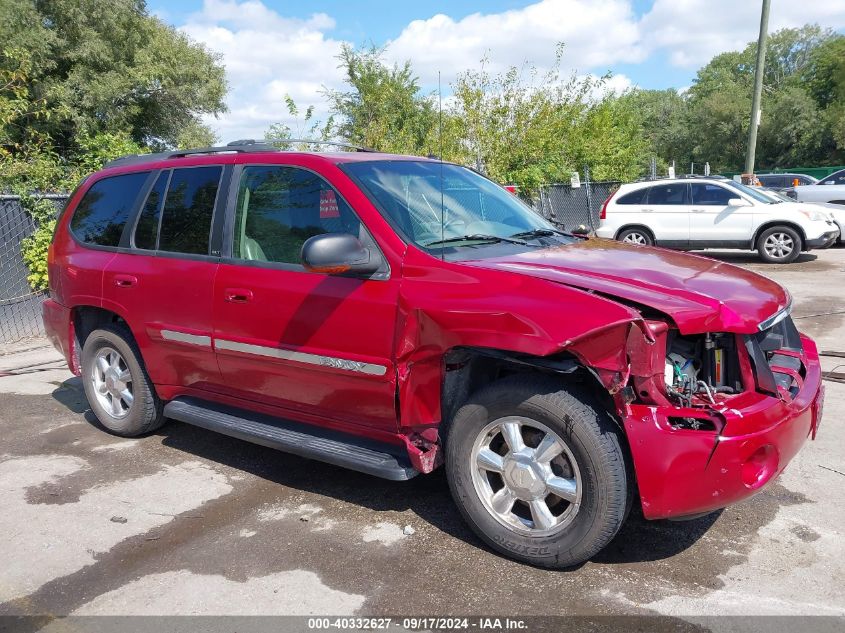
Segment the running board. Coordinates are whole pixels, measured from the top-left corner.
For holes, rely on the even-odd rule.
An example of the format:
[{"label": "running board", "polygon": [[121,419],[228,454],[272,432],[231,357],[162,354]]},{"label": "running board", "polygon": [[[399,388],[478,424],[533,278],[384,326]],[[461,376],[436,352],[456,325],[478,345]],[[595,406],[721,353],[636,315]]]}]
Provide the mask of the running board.
[{"label": "running board", "polygon": [[418,471],[400,456],[378,450],[381,446],[365,439],[328,430],[191,398],[177,398],[164,406],[164,413],[166,417],[243,440],[307,458],[325,462],[382,478],[397,481],[407,480],[417,475]]}]

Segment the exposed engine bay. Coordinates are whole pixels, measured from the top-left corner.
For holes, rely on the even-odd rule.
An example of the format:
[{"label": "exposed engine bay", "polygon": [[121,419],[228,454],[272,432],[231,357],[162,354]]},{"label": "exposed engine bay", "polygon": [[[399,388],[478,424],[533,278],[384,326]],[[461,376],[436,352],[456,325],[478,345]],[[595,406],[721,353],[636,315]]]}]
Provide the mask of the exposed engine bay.
[{"label": "exposed engine bay", "polygon": [[667,340],[664,376],[667,396],[678,405],[686,407],[710,404],[714,406],[721,397],[742,391],[735,335],[724,333],[710,333],[692,336],[681,336],[674,330],[669,330]]}]

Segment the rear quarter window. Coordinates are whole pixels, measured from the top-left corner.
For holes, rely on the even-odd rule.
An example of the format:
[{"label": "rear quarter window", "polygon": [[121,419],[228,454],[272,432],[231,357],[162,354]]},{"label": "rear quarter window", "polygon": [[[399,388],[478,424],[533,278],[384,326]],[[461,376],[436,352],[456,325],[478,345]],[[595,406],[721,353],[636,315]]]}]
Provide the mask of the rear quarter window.
[{"label": "rear quarter window", "polygon": [[643,188],[630,192],[620,197],[616,200],[616,204],[625,205],[629,205],[644,204],[646,198],[647,188]]},{"label": "rear quarter window", "polygon": [[130,214],[148,177],[149,172],[138,172],[134,173],[104,178],[94,183],[85,194],[73,213],[70,223],[70,228],[75,237],[86,244],[111,247],[117,247],[120,243],[123,232]]}]

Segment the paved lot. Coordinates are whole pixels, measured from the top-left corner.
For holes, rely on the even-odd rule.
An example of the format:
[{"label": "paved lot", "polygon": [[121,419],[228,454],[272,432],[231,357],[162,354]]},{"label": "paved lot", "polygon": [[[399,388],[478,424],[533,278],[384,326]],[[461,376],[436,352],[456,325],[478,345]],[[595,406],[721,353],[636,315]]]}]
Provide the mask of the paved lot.
[{"label": "paved lot", "polygon": [[[151,436],[127,441],[97,429],[79,383],[50,349],[42,348],[0,356],[0,614],[501,614],[663,614],[684,617],[713,614],[845,614],[845,553],[842,547],[845,518],[845,384],[828,382],[824,423],[818,440],[805,448],[780,479],[755,498],[718,514],[686,523],[648,522],[635,515],[605,552],[575,571],[548,572],[512,562],[491,553],[465,528],[450,501],[443,473],[395,484],[294,457],[173,422]],[[791,289],[800,328],[817,337],[822,350],[845,351],[845,248],[813,253],[786,267],[765,266],[747,255],[717,254],[720,258],[772,276]],[[845,360],[826,358],[826,370]]]}]

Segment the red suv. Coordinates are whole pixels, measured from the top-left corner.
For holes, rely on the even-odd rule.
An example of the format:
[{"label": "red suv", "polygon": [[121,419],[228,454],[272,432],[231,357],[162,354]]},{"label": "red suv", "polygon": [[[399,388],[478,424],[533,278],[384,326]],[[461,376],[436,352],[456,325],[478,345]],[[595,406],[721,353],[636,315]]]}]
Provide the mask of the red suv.
[{"label": "red suv", "polygon": [[823,390],[816,346],[792,325],[789,293],[769,279],[708,258],[562,233],[508,192],[471,170],[433,160],[360,151],[331,154],[278,151],[261,143],[243,142],[234,146],[121,158],[82,182],[61,216],[49,254],[50,298],[43,305],[48,335],[82,381],[92,409],[105,428],[124,437],[148,433],[170,418],[261,444],[393,480],[405,480],[445,464],[451,492],[465,519],[486,543],[509,556],[541,566],[565,567],[590,559],[617,534],[638,494],[646,519],[692,517],[748,497],[778,475],[820,423]]}]

